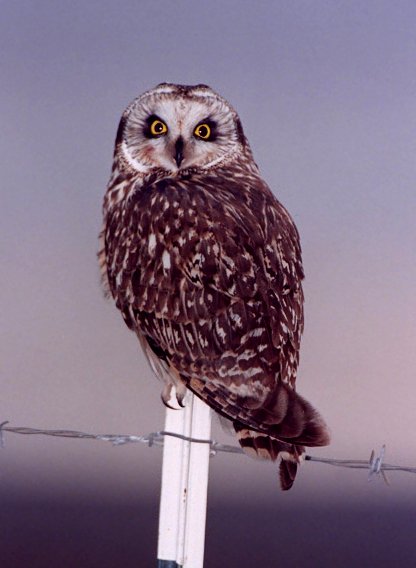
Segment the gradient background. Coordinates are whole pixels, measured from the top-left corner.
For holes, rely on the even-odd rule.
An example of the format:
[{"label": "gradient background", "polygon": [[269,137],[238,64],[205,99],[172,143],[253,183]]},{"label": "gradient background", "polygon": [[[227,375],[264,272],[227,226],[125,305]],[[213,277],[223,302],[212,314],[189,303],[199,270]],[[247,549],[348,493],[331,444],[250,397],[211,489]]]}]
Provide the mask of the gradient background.
[{"label": "gradient background", "polygon": [[[416,298],[416,190],[416,4],[412,1],[172,1],[26,1],[0,2],[1,317],[1,375],[0,418],[16,426],[77,429],[97,433],[146,433],[162,428],[165,413],[159,399],[160,387],[114,306],[102,297],[95,255],[101,220],[101,204],[110,169],[115,132],[122,109],[138,94],[160,82],[207,83],[231,101],[239,113],[263,175],[294,218],[301,233],[306,274],[306,327],[297,389],[321,410],[332,430],[332,445],[309,453],[329,457],[365,459],[385,442],[388,462],[416,466],[416,395],[415,376]],[[206,567],[388,566],[415,565],[416,476],[392,472],[388,488],[379,479],[367,484],[367,473],[306,462],[291,492],[279,492],[275,466],[223,453],[211,461],[206,557]],[[144,567],[155,565],[161,450],[135,445],[114,448],[102,442],[5,435],[6,447],[0,452],[0,566],[5,567]],[[214,438],[234,443],[215,423]]]}]

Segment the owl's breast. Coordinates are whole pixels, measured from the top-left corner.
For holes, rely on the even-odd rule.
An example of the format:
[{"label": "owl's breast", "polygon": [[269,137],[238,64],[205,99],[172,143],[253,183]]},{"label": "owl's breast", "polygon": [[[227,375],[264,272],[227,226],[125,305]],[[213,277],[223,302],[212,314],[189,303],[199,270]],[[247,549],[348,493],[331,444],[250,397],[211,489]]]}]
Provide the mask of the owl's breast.
[{"label": "owl's breast", "polygon": [[[258,316],[278,343],[282,334],[282,312],[287,304],[296,321],[286,329],[297,326],[302,317],[302,296],[300,282],[303,275],[297,248],[296,232],[290,219],[280,212],[272,196],[259,190],[242,192],[241,184],[220,182],[213,176],[208,176],[203,180],[193,179],[189,180],[165,179],[137,190],[133,197],[110,212],[107,220],[106,237],[107,264],[110,288],[119,308],[123,311],[126,321],[140,318],[138,314],[151,314],[159,319],[184,324],[197,320],[210,322],[209,329],[218,329],[219,342],[234,335],[230,332],[241,324],[241,335],[259,323],[246,316],[251,310],[246,306],[257,306]],[[221,331],[226,327],[221,321],[228,322],[230,333]]]},{"label": "owl's breast", "polygon": [[[166,297],[177,306],[172,313],[176,317],[180,317],[178,302],[183,294],[192,290],[197,291],[212,286],[232,295],[243,291],[244,286],[248,295],[256,280],[255,267],[249,263],[253,260],[249,249],[264,241],[260,224],[251,211],[244,211],[244,203],[235,199],[232,195],[226,200],[220,195],[216,186],[188,180],[166,179],[139,189],[128,201],[121,203],[108,214],[106,236],[107,263],[111,290],[120,303],[129,303],[140,309],[156,311],[162,315],[167,311],[171,313],[165,301]],[[182,306],[182,311],[186,312],[186,306]]]}]

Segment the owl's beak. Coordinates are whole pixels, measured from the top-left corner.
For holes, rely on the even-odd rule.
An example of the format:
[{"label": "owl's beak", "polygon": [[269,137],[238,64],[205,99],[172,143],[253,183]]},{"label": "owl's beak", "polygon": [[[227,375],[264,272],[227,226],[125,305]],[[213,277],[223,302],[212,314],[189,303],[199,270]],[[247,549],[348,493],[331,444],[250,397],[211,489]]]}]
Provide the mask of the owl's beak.
[{"label": "owl's beak", "polygon": [[177,140],[175,144],[175,161],[177,165],[178,169],[183,160],[183,154],[184,142],[182,137],[180,136]]}]

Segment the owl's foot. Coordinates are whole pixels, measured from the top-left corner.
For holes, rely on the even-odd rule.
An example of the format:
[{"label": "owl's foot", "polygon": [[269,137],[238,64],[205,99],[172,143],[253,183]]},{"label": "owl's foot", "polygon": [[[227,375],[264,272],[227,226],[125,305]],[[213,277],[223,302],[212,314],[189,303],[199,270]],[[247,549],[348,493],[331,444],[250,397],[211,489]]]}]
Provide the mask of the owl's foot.
[{"label": "owl's foot", "polygon": [[176,386],[171,383],[165,384],[165,386],[161,394],[161,398],[165,406],[172,409],[177,410],[179,404],[179,408],[184,408],[185,404],[184,400],[187,392],[185,385],[179,384],[181,385]]}]

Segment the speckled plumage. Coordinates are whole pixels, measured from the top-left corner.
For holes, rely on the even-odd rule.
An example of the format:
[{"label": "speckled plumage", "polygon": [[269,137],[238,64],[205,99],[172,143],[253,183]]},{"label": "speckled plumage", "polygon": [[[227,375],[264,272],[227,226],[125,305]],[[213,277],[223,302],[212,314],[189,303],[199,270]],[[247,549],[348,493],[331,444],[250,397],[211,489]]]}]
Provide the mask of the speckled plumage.
[{"label": "speckled plumage", "polygon": [[[167,404],[174,386],[178,402],[182,402],[187,387],[220,414],[232,421],[243,449],[264,458],[282,457],[280,476],[283,490],[291,487],[305,446],[326,445],[329,439],[325,424],[314,408],[294,391],[303,321],[302,265],[298,232],[291,218],[261,178],[237,115],[227,102],[206,86],[191,87],[163,84],[135,100],[123,113],[116,140],[113,168],[104,203],[104,220],[99,257],[105,283],[129,327],[136,332],[155,373],[166,382],[162,397]],[[146,132],[148,118],[166,123],[167,132],[153,137]],[[200,140],[194,132],[198,124],[210,125],[211,141]]]}]

